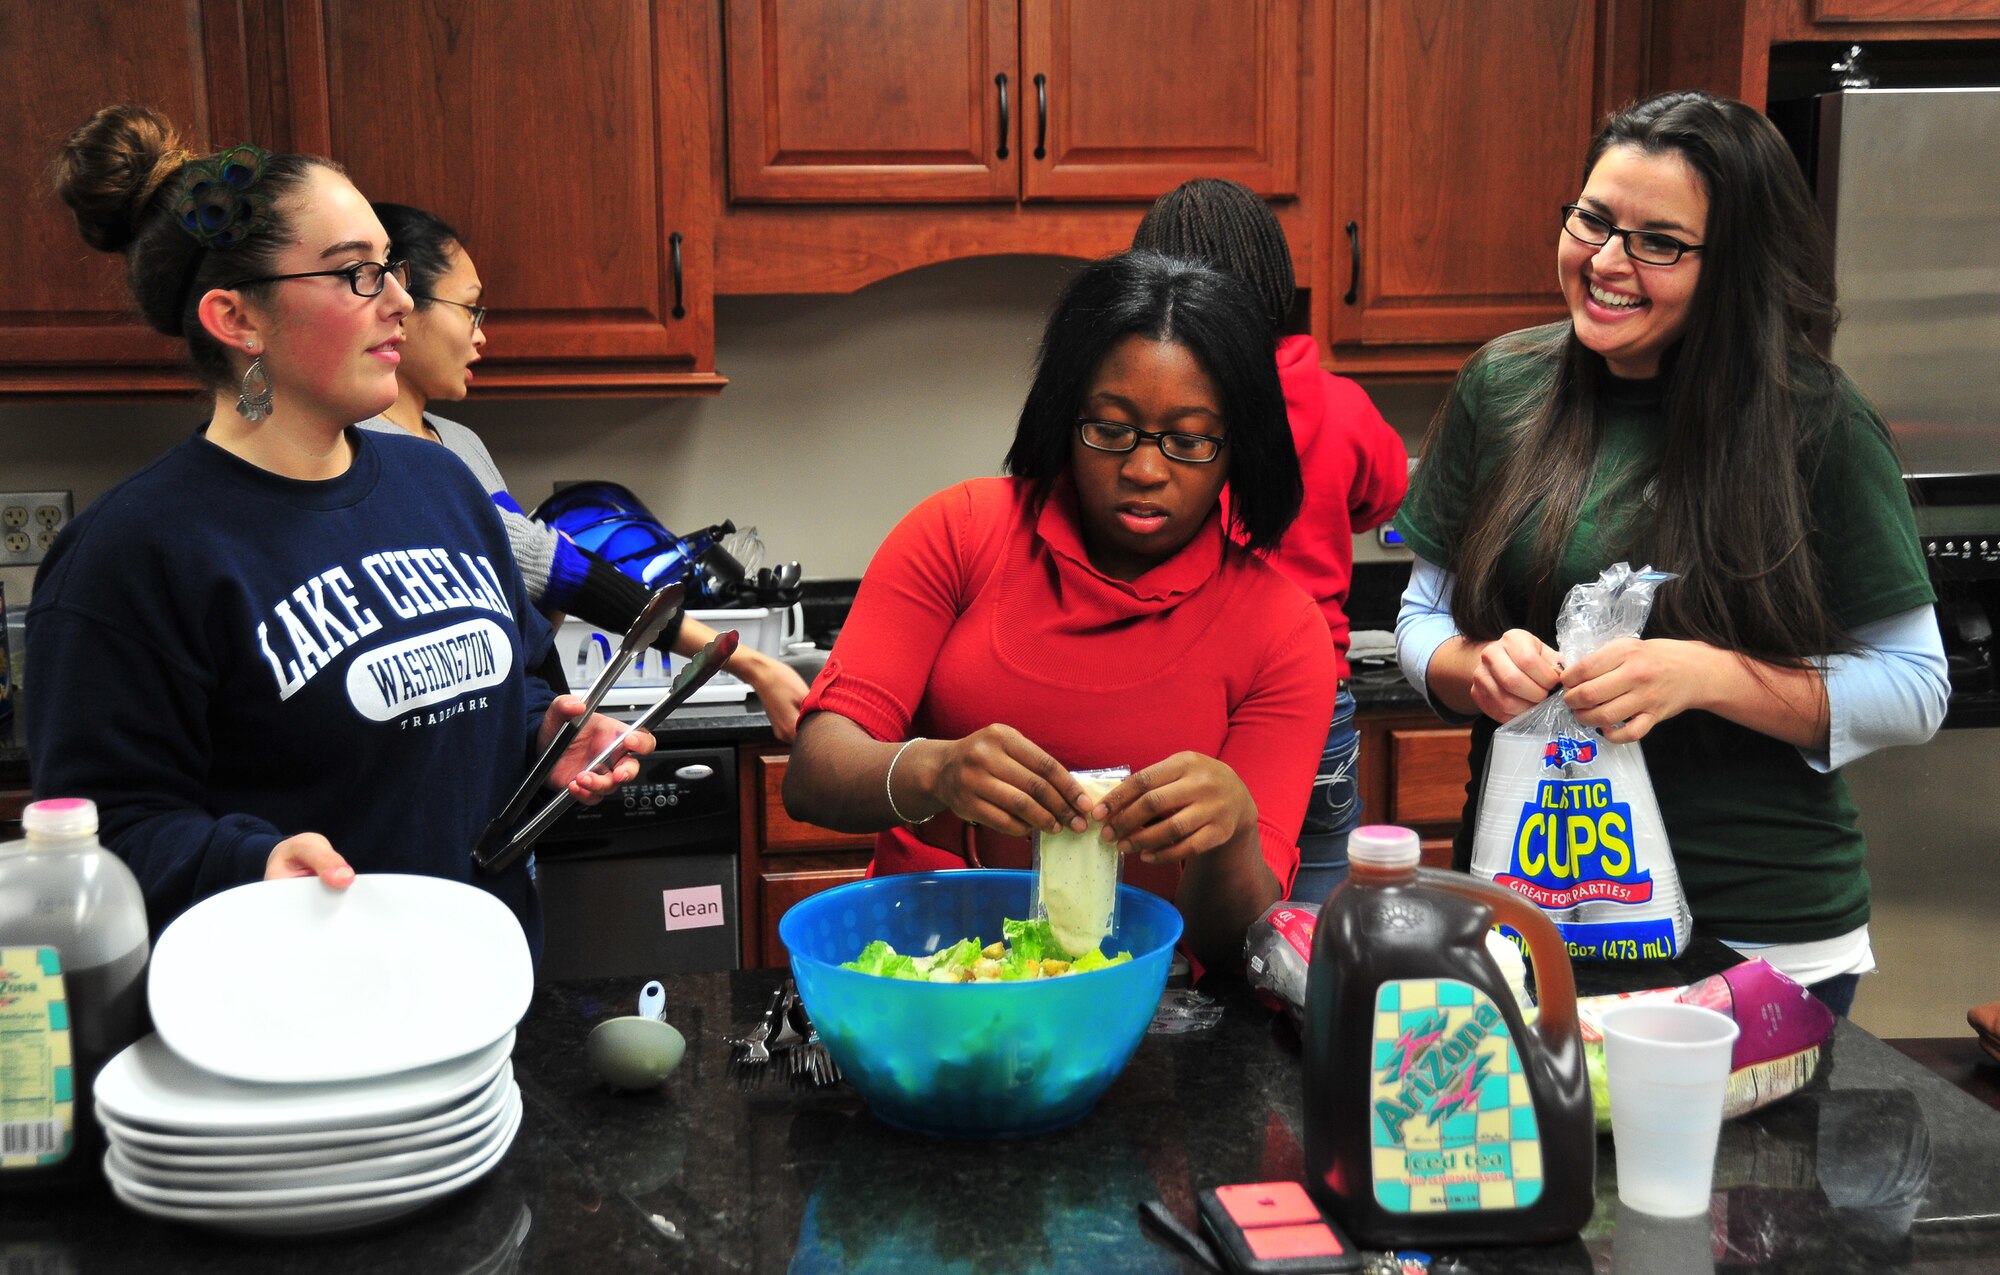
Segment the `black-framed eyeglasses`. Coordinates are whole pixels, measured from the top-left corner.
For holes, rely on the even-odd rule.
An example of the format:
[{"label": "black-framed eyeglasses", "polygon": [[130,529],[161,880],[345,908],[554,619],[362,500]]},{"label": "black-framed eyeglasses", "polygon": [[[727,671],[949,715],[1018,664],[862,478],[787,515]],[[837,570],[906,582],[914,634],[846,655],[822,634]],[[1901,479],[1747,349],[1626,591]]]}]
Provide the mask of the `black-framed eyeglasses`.
[{"label": "black-framed eyeglasses", "polygon": [[1226,442],[1224,437],[1189,433],[1144,431],[1128,424],[1092,419],[1077,421],[1079,437],[1085,446],[1108,453],[1130,453],[1142,442],[1154,442],[1168,459],[1189,464],[1205,464],[1216,460]]},{"label": "black-framed eyeglasses", "polygon": [[417,301],[442,303],[466,310],[471,316],[472,331],[477,332],[480,328],[484,318],[488,312],[487,306],[459,302],[430,294],[411,294],[412,298]]},{"label": "black-framed eyeglasses", "polygon": [[345,278],[349,287],[358,298],[374,298],[382,293],[387,278],[393,275],[400,286],[407,290],[409,279],[409,265],[407,261],[389,262],[360,262],[339,269],[263,276],[239,279],[224,286],[230,289],[257,284],[297,279],[338,276]]},{"label": "black-framed eyeglasses", "polygon": [[1703,245],[1690,244],[1660,232],[1621,228],[1583,207],[1573,204],[1562,207],[1564,230],[1577,240],[1593,247],[1602,247],[1614,235],[1622,236],[1625,253],[1634,260],[1645,264],[1667,266],[1676,264],[1684,254],[1703,251]]}]

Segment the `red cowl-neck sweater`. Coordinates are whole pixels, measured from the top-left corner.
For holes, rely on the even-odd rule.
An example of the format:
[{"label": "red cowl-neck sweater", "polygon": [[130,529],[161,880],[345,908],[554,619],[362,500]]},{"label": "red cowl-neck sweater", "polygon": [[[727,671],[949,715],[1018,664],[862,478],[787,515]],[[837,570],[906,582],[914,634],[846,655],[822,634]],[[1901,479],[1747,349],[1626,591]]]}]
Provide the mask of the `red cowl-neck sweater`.
[{"label": "red cowl-neck sweater", "polygon": [[1304,498],[1299,516],[1266,560],[1318,602],[1336,646],[1339,678],[1348,676],[1349,623],[1345,611],[1353,570],[1353,535],[1385,523],[1398,509],[1408,485],[1407,450],[1359,384],[1321,369],[1317,342],[1309,335],[1282,338],[1277,347],[1278,371],[1304,482]]},{"label": "red cowl-neck sweater", "polygon": [[[1298,863],[1296,840],[1333,706],[1336,658],[1313,600],[1263,562],[1225,540],[1216,513],[1179,554],[1132,582],[1117,581],[1092,568],[1085,552],[1073,485],[1065,472],[1042,499],[1025,479],[979,479],[953,486],[925,500],[893,530],[871,562],[839,639],[802,710],[840,712],[877,739],[960,738],[997,721],[1010,725],[1072,769],[1146,766],[1185,749],[1220,758],[1242,777],[1257,805],[1262,852],[1287,890]],[[923,829],[894,828],[878,835],[873,872],[885,873],[963,867],[964,860],[919,839]],[[1143,882],[1169,894],[1176,874]]]}]

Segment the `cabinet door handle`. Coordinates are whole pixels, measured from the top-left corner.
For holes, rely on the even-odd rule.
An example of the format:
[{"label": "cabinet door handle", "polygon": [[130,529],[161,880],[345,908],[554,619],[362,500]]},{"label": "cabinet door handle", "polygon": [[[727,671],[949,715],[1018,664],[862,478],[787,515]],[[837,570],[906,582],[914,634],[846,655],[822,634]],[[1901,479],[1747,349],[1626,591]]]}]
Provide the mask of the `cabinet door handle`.
[{"label": "cabinet door handle", "polygon": [[1039,160],[1046,158],[1046,138],[1048,125],[1047,76],[1038,72],[1034,78],[1037,95],[1038,123],[1037,128],[1037,142],[1033,157]]},{"label": "cabinet door handle", "polygon": [[676,319],[685,318],[683,268],[683,237],[678,231],[670,234],[670,263],[674,303],[671,316]]},{"label": "cabinet door handle", "polygon": [[1357,303],[1361,269],[1361,250],[1359,240],[1358,223],[1351,220],[1345,223],[1345,230],[1350,242],[1350,278],[1348,287],[1343,299],[1346,304],[1352,305]]},{"label": "cabinet door handle", "polygon": [[999,111],[999,142],[997,157],[1003,160],[1009,158],[1010,116],[1010,109],[1007,74],[1001,73],[994,78],[998,89]]}]

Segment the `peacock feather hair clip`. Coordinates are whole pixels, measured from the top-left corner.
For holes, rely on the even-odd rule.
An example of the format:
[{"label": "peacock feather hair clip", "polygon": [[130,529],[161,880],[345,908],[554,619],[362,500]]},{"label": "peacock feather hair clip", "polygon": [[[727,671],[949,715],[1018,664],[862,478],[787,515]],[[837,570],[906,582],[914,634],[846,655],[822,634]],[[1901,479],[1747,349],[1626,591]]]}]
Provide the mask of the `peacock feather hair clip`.
[{"label": "peacock feather hair clip", "polygon": [[207,249],[224,251],[237,247],[271,220],[271,199],[256,188],[264,174],[270,156],[256,145],[246,143],[187,163],[175,212],[181,227]]}]

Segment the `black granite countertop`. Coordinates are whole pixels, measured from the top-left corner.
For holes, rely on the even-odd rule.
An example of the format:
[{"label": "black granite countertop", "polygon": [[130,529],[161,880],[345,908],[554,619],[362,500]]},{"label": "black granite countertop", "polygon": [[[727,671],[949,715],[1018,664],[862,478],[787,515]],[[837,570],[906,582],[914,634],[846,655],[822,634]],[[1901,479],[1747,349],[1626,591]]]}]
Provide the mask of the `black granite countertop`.
[{"label": "black granite countertop", "polygon": [[[374,1235],[288,1243],[246,1240],[157,1222],[126,1211],[101,1190],[51,1201],[0,1200],[0,1271],[125,1273],[567,1272],[1173,1272],[1197,1269],[1141,1234],[1135,1207],[1157,1197],[1187,1221],[1200,1187],[1301,1176],[1299,1045],[1288,1023],[1261,1009],[1240,980],[1203,984],[1224,1008],[1218,1027],[1182,1036],[1151,1035],[1096,1110],[1071,1129],[1022,1141],[953,1144],[902,1133],[874,1121],[848,1088],[796,1092],[775,1079],[744,1089],[729,1076],[721,1035],[756,1018],[780,970],[668,977],[668,1014],[691,1042],[686,1061],[660,1091],[614,1094],[588,1073],[582,1045],[592,1024],[628,1009],[637,988],[623,980],[541,986],[521,1027],[514,1063],[527,1108],[520,1136],[497,1171],[472,1188]],[[1559,1245],[1457,1252],[1458,1270],[1486,1275],[1681,1275],[1714,1271],[1955,1273],[1991,1270],[2000,1242],[2000,1116],[1845,1021],[1835,1031],[1821,1075],[1806,1092],[1725,1126],[1709,1217],[1665,1224],[1619,1211],[1610,1139],[1601,1140],[1596,1213],[1580,1237]],[[1587,991],[1687,982],[1728,962],[1710,944],[1677,966],[1578,970]]]}]

